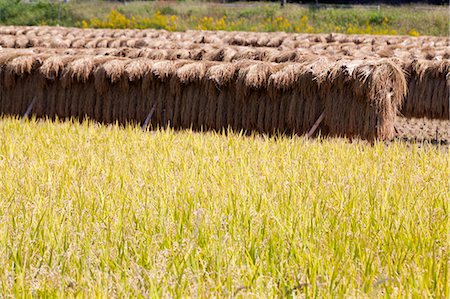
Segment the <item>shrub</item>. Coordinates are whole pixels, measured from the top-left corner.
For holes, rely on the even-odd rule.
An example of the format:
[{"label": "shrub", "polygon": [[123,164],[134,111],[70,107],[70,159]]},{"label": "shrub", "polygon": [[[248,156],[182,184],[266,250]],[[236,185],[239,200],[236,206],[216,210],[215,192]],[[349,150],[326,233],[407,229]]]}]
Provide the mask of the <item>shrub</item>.
[{"label": "shrub", "polygon": [[73,25],[73,21],[74,17],[65,4],[57,3],[59,4],[42,1],[27,3],[17,0],[0,0],[0,24],[17,25],[64,25],[68,26]]},{"label": "shrub", "polygon": [[137,18],[133,17],[129,18],[115,9],[114,8],[104,20],[93,18],[88,21],[81,21],[81,27],[86,28],[100,28],[123,29],[128,28],[139,29],[150,28],[159,29],[163,29],[173,31],[177,29],[176,23],[177,17],[173,15],[169,16],[163,15],[159,10],[151,16],[146,18],[138,17]]}]

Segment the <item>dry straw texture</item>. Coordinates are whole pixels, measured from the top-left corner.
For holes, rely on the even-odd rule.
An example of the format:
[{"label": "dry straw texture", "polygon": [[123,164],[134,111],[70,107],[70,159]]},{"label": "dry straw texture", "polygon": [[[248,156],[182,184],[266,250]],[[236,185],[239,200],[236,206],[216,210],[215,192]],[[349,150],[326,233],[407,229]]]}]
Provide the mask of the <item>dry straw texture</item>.
[{"label": "dry straw texture", "polygon": [[[365,61],[333,62],[325,58],[308,60],[302,63],[282,64],[242,60],[233,63],[213,62],[198,62],[185,60],[161,61],[100,56],[78,56],[70,55],[53,57],[43,54],[25,54],[14,58],[7,55],[0,58],[4,63],[1,67],[1,81],[4,85],[1,94],[2,113],[22,115],[31,99],[30,95],[37,98],[37,115],[57,116],[61,118],[72,117],[82,119],[86,117],[107,123],[142,122],[153,109],[152,125],[170,125],[176,128],[219,129],[230,127],[236,130],[255,131],[268,133],[279,132],[302,134],[308,131],[321,113],[325,110],[325,117],[322,128],[323,132],[332,135],[364,138],[371,140],[392,138],[393,122],[406,90],[405,79],[401,70],[389,61]],[[40,92],[35,92],[38,85]]]},{"label": "dry straw texture", "polygon": [[410,64],[407,69],[409,73],[409,89],[408,94],[405,100],[405,104],[401,112],[407,117],[414,117],[418,118],[425,117],[435,119],[450,119],[450,60],[438,61],[430,61],[418,60]]},{"label": "dry straw texture", "polygon": [[301,34],[206,31],[169,32],[161,30],[107,30],[41,27],[0,27],[0,114],[22,115],[33,102],[33,115],[64,118],[68,117],[93,119],[106,123],[118,122],[122,124],[133,122],[143,123],[152,110],[150,122],[154,126],[171,126],[179,129],[184,128],[221,130],[228,127],[249,132],[300,134],[308,132],[323,112],[325,116],[319,128],[322,134],[373,139],[390,139],[393,135],[393,124],[397,114],[416,118],[450,119],[450,37],[419,37],[324,34]]},{"label": "dry straw texture", "polygon": [[[402,103],[403,97],[407,91],[407,85],[406,80],[401,69],[390,61],[384,60],[373,62],[363,62],[355,61],[341,62],[337,64],[330,70],[326,76],[321,78],[321,85],[330,86],[329,88],[322,88],[320,92],[326,92],[323,96],[325,99],[325,114],[333,113],[334,119],[325,118],[325,123],[328,127],[337,126],[345,129],[348,135],[359,134],[378,136],[394,136],[393,121]],[[376,128],[376,133],[373,132],[373,128]],[[348,101],[352,98],[352,102]]]},{"label": "dry straw texture", "polygon": [[[25,46],[42,44],[43,48],[33,48],[26,50],[3,49],[1,56],[8,61],[8,55],[23,55],[30,53],[45,55],[108,56],[114,57],[145,58],[156,60],[192,60],[233,62],[249,60],[281,63],[290,62],[304,63],[313,60],[316,55],[333,61],[389,58],[401,67],[408,76],[408,92],[401,113],[408,117],[424,117],[436,119],[449,119],[449,85],[448,81],[450,49],[448,38],[426,37],[417,38],[332,35],[307,35],[285,34],[276,36],[264,33],[246,33],[204,32],[192,31],[185,33],[170,33],[154,30],[141,32],[140,36],[148,38],[148,40],[137,38],[139,31],[99,30],[87,31],[83,34],[74,29],[49,30],[53,35],[48,35],[41,28],[43,35],[36,36],[34,27],[18,28],[15,33],[11,28],[7,30],[3,27],[5,34],[0,34],[0,44],[4,42],[6,46],[15,46],[18,40],[29,39],[28,43],[20,42]],[[79,49],[55,47],[55,41],[71,39],[70,47],[85,47]],[[80,68],[90,67],[81,63]],[[279,48],[274,48],[273,44],[280,44]],[[174,114],[171,107],[169,113]],[[14,44],[9,41],[14,38]],[[178,114],[174,120],[178,121]],[[127,39],[127,35],[133,36]]]}]

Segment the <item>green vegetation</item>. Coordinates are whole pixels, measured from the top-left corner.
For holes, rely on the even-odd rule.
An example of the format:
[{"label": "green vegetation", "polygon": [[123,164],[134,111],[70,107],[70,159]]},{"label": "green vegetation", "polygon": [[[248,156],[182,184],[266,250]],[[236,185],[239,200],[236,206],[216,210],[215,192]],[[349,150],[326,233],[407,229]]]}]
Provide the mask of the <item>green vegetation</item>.
[{"label": "green vegetation", "polygon": [[40,1],[27,3],[19,0],[0,0],[0,24],[5,25],[54,25],[73,26],[76,22],[76,21],[69,7],[46,1]]},{"label": "green vegetation", "polygon": [[233,4],[228,5],[199,2],[178,2],[169,4],[164,2],[143,2],[135,1],[124,4],[116,2],[102,1],[74,1],[60,6],[55,2],[37,2],[33,4],[28,4],[15,0],[0,0],[0,24],[16,24],[33,25],[46,24],[51,25],[78,26],[108,28],[121,28],[125,25],[134,28],[159,28],[181,31],[191,29],[258,31],[316,32],[364,33],[376,34],[447,35],[449,26],[448,13],[448,6],[429,6],[424,9],[418,9],[414,6],[382,6],[379,10],[372,7],[336,8],[320,9],[292,4],[281,10],[278,3],[264,4],[259,3]]},{"label": "green vegetation", "polygon": [[377,143],[373,146],[336,139],[310,141],[303,138],[244,136],[237,134],[198,133],[163,130],[144,132],[135,127],[100,126],[90,123],[4,120],[0,120],[0,292],[6,297],[49,297],[53,296],[120,297],[266,297],[304,295],[319,298],[351,297],[396,298],[449,298],[449,198],[450,156],[444,150],[428,146]]}]

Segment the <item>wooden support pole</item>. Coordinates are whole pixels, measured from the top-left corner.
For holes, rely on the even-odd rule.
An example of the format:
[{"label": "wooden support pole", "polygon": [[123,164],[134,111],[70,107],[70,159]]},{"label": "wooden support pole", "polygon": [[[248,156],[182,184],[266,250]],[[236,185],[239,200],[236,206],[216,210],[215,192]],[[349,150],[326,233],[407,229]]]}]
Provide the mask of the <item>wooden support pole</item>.
[{"label": "wooden support pole", "polygon": [[308,138],[311,138],[313,135],[315,131],[316,131],[320,124],[323,120],[325,116],[325,110],[319,117],[316,121],[313,126],[308,133]]},{"label": "wooden support pole", "polygon": [[29,118],[28,117],[31,112],[34,105],[36,101],[36,97],[34,97],[27,109],[23,117],[23,119]]},{"label": "wooden support pole", "polygon": [[145,130],[148,125],[149,124],[153,114],[156,108],[156,102],[151,109],[144,122],[141,127],[142,130]]}]

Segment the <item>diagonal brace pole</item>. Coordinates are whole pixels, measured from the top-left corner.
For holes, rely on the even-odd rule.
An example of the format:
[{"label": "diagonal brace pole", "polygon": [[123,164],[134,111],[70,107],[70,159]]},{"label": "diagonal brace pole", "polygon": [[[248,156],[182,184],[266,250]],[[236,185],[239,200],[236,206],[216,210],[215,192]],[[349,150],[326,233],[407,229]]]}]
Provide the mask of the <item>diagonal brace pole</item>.
[{"label": "diagonal brace pole", "polygon": [[320,124],[323,120],[325,116],[325,111],[323,111],[312,127],[308,133],[308,138],[311,138],[313,135],[315,131],[316,131]]},{"label": "diagonal brace pole", "polygon": [[156,102],[151,109],[144,122],[141,127],[142,130],[145,130],[149,123],[156,108]]},{"label": "diagonal brace pole", "polygon": [[27,109],[23,117],[23,119],[27,119],[31,112],[34,105],[36,101],[36,97],[34,97]]}]

